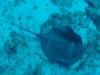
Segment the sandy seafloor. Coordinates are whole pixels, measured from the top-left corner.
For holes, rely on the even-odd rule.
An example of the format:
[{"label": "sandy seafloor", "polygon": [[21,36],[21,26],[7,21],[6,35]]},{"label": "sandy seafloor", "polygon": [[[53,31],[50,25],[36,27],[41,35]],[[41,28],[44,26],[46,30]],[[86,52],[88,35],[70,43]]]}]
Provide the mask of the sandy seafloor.
[{"label": "sandy seafloor", "polygon": [[[0,75],[100,75],[100,0],[0,0]],[[40,27],[43,26],[45,30],[49,25],[59,26],[57,27],[68,24],[72,26],[76,33],[78,33],[82,38],[83,44],[86,51],[83,56],[83,58],[74,64],[73,64],[69,70],[56,64],[52,64],[48,61],[43,60],[46,59],[47,59],[43,52],[41,48],[41,46],[37,38],[32,34],[15,26],[16,25],[26,28],[36,33],[40,33]],[[55,15],[54,19],[50,16]],[[53,22],[54,20],[54,23],[51,23],[50,20]],[[60,15],[63,14],[66,16],[64,16]]]}]

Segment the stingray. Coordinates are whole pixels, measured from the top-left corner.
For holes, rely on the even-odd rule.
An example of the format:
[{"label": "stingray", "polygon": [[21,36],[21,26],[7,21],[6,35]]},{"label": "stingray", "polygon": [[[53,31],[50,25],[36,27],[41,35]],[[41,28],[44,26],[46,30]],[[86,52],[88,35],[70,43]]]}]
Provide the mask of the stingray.
[{"label": "stingray", "polygon": [[24,29],[24,30],[29,32],[35,35],[36,35],[37,38],[39,38],[39,41],[42,49],[45,55],[48,59],[49,61],[53,63],[57,63],[61,65],[68,66],[72,65],[73,64],[77,61],[82,58],[84,52],[82,43],[82,39],[81,39],[80,35],[79,35],[76,33],[74,31],[70,26],[66,26],[66,30],[64,31],[61,30],[54,27],[48,32],[44,34],[40,33],[38,34],[31,31],[27,29],[21,28],[23,27],[18,26],[19,28]]}]

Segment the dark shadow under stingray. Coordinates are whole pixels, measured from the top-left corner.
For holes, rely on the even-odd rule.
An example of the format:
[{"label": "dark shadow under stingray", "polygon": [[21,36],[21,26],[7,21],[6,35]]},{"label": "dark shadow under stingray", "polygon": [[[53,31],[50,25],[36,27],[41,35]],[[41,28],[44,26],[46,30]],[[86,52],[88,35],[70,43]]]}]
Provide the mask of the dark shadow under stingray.
[{"label": "dark shadow under stingray", "polygon": [[76,33],[75,33],[71,27],[69,26],[66,27],[66,31],[63,31],[58,29],[54,27],[53,27],[48,33],[44,34],[39,33],[41,34],[37,34],[33,32],[32,32],[29,30],[23,28],[19,26],[16,27],[18,27],[25,30],[26,31],[27,31],[37,36],[37,39],[38,37],[41,45],[41,47],[45,55],[48,59],[49,61],[53,63],[57,63],[64,66],[69,66],[73,64],[80,59],[81,59],[81,56],[82,58],[84,52],[82,44],[82,40],[80,36]]}]

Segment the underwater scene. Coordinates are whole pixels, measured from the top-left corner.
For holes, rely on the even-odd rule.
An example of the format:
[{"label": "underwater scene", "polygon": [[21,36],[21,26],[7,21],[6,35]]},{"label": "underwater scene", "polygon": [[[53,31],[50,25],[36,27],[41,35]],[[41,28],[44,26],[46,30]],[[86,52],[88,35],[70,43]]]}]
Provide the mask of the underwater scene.
[{"label": "underwater scene", "polygon": [[0,0],[0,75],[100,75],[100,0]]}]

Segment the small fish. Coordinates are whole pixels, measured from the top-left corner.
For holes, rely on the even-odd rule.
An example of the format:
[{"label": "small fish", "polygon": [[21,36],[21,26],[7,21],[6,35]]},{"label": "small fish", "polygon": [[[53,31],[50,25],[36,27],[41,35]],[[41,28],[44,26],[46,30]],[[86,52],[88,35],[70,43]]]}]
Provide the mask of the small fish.
[{"label": "small fish", "polygon": [[54,27],[53,27],[48,33],[44,34],[39,33],[41,34],[37,34],[35,33],[30,31],[30,30],[22,28],[23,27],[17,26],[18,27],[25,30],[25,31],[29,31],[28,32],[33,34],[37,36],[37,39],[38,37],[41,45],[41,47],[45,55],[48,59],[49,61],[55,63],[55,62],[61,65],[65,66],[65,65],[69,66],[73,64],[82,57],[84,52],[82,44],[82,40],[80,36],[74,32],[72,28],[69,26],[66,27],[66,31],[63,31],[58,29]]}]

